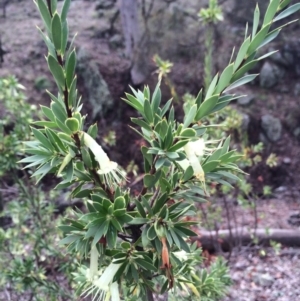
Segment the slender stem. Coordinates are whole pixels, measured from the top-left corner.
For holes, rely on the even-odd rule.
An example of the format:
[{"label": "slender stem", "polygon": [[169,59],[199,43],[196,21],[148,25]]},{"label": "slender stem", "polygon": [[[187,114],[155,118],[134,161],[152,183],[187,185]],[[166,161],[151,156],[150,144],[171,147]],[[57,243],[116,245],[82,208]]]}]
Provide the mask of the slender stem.
[{"label": "slender stem", "polygon": [[147,301],[154,301],[153,292],[149,289],[148,288],[146,294],[147,292]]}]

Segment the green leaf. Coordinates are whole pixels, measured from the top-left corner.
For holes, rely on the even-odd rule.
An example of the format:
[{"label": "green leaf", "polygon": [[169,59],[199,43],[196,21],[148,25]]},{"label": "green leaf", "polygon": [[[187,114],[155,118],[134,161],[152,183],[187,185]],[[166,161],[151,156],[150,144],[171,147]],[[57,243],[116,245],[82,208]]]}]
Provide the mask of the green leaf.
[{"label": "green leaf", "polygon": [[203,90],[201,89],[198,94],[196,98],[195,103],[197,106],[198,107],[199,107],[203,99]]},{"label": "green leaf", "polygon": [[168,194],[166,193],[165,193],[156,200],[152,209],[153,210],[153,214],[154,214],[158,213],[166,202],[167,202],[168,198]]},{"label": "green leaf", "polygon": [[227,92],[233,89],[246,84],[254,80],[258,75],[259,74],[249,74],[251,75],[247,75],[237,80],[228,87],[224,92]]},{"label": "green leaf", "polygon": [[219,98],[219,94],[213,96],[208,99],[205,100],[200,106],[197,112],[195,119],[196,120],[198,121],[205,116],[210,114],[210,113],[213,109],[217,103]]},{"label": "green leaf", "polygon": [[119,218],[120,217],[124,216],[126,212],[126,208],[121,208],[123,209],[116,209],[113,211],[113,215]]},{"label": "green leaf", "polygon": [[206,173],[211,171],[218,167],[220,163],[220,160],[215,160],[208,162],[203,165],[202,167],[204,172]]},{"label": "green leaf", "polygon": [[69,56],[66,63],[66,79],[67,87],[70,88],[71,84],[72,83],[75,71],[76,63],[76,54],[75,49],[74,49]]},{"label": "green leaf", "polygon": [[147,224],[149,221],[150,220],[146,218],[142,218],[136,217],[137,218],[133,218],[130,222],[127,223],[133,225]]},{"label": "green leaf", "polygon": [[[281,30],[282,29],[277,29],[273,31],[267,34],[267,35],[263,41],[257,49],[259,49],[269,43],[276,38],[279,34]],[[257,60],[261,60],[261,59],[269,56],[278,51],[273,51],[271,52],[270,52],[264,55],[257,59]]]},{"label": "green leaf", "polygon": [[106,235],[106,234],[108,230],[109,224],[110,224],[109,221],[105,220],[107,221],[105,221],[100,225],[96,231],[96,233],[92,242],[92,247],[94,247],[99,241],[102,237],[102,236]]},{"label": "green leaf", "polygon": [[156,236],[156,232],[153,223],[148,230],[147,233],[147,237],[150,241],[155,239],[157,235]]},{"label": "green leaf", "polygon": [[239,69],[236,71],[231,80],[232,84],[233,83],[242,77],[247,72],[251,69],[257,64],[258,60],[253,60],[249,62],[244,65]]},{"label": "green leaf", "polygon": [[167,159],[162,157],[158,159],[155,163],[155,169],[158,170],[164,165]]},{"label": "green leaf", "polygon": [[56,53],[54,45],[50,39],[49,38],[49,37],[44,34],[38,26],[37,28],[38,30],[47,47],[50,54],[54,57],[56,56]]},{"label": "green leaf", "polygon": [[57,119],[63,123],[65,123],[65,122],[67,118],[67,113],[64,107],[58,103],[51,102],[51,109],[56,119],[57,121]]},{"label": "green leaf", "polygon": [[61,121],[57,118],[56,117],[56,122],[58,126],[64,133],[68,135],[72,135],[73,134],[71,130]]},{"label": "green leaf", "polygon": [[[189,141],[190,140],[182,140],[180,141],[179,141],[167,150],[169,151],[167,152],[175,152],[185,146]],[[193,137],[195,137],[194,135]]]},{"label": "green leaf", "polygon": [[120,209],[124,209],[126,204],[125,199],[123,196],[121,196],[117,197],[114,201],[114,210]]},{"label": "green leaf", "polygon": [[185,234],[185,235],[189,237],[192,236],[198,236],[198,234],[191,230],[185,227],[179,226],[178,227],[175,223],[174,228],[180,231]]},{"label": "green leaf", "polygon": [[71,0],[64,0],[63,7],[61,13],[61,18],[62,22],[66,21],[66,19],[68,12],[70,6]]},{"label": "green leaf", "polygon": [[144,102],[143,112],[145,117],[149,124],[152,124],[153,122],[153,114],[152,109],[150,103],[148,99],[145,99]]},{"label": "green leaf", "polygon": [[57,8],[57,0],[50,0],[51,2],[51,8],[52,14],[56,12]]},{"label": "green leaf", "polygon": [[270,24],[266,24],[257,34],[253,39],[251,42],[247,52],[248,57],[249,56],[254,52],[255,52],[260,45],[262,43],[266,36],[269,30],[271,25]]},{"label": "green leaf", "polygon": [[57,127],[56,123],[48,121],[34,121],[36,122],[32,122],[31,124],[37,126],[44,127],[53,128],[57,128]]},{"label": "green leaf", "polygon": [[125,94],[127,98],[128,99],[122,98],[122,100],[123,100],[128,104],[134,108],[141,113],[144,113],[144,109],[143,106],[135,97],[128,93],[125,93]]},{"label": "green leaf", "polygon": [[192,167],[193,166],[188,166],[188,167],[184,172],[183,176],[182,177],[182,181],[185,182],[186,182],[193,177],[194,173],[194,171]]},{"label": "green leaf", "polygon": [[41,131],[34,128],[31,128],[32,131],[35,137],[46,149],[54,151],[54,147],[50,142],[48,139]]},{"label": "green leaf", "polygon": [[90,197],[90,196],[93,192],[93,190],[91,189],[85,189],[81,190],[75,194],[73,194],[74,199],[75,197],[78,198]]},{"label": "green leaf", "polygon": [[167,150],[172,146],[173,140],[174,139],[172,131],[172,126],[170,125],[169,124],[166,136],[164,140],[164,149]]},{"label": "green leaf", "polygon": [[51,30],[53,42],[56,49],[59,53],[61,50],[61,45],[62,47],[61,41],[62,43],[62,26],[60,18],[57,12],[56,12],[53,17],[52,19],[51,26]]},{"label": "green leaf", "polygon": [[296,12],[300,9],[300,3],[296,3],[298,4],[291,5],[290,7],[283,11],[274,18],[273,22],[275,22],[287,17]]},{"label": "green leaf", "polygon": [[152,96],[151,105],[152,110],[154,113],[154,115],[157,111],[157,110],[159,107],[161,100],[161,94],[160,85],[160,81],[159,81],[156,86]]},{"label": "green leaf", "polygon": [[53,167],[51,166],[50,162],[49,162],[45,164],[36,171],[35,172],[32,176],[33,177],[39,175],[41,176],[39,177],[38,178],[36,183],[40,183],[39,182],[46,174],[48,174]]},{"label": "green leaf", "polygon": [[234,63],[232,63],[225,68],[220,77],[218,84],[214,93],[220,93],[227,87],[230,82],[233,75],[234,69]]},{"label": "green leaf", "polygon": [[47,28],[47,31],[50,32],[51,22],[51,17],[48,9],[44,1],[45,0],[37,0],[36,3],[41,16],[46,28]]},{"label": "green leaf", "polygon": [[160,125],[160,128],[159,133],[162,139],[165,139],[166,136],[168,131],[168,124],[165,118],[162,121],[156,125]]},{"label": "green leaf", "polygon": [[168,100],[162,109],[161,113],[161,117],[162,117],[166,114],[170,107],[172,103],[172,99]]},{"label": "green leaf", "polygon": [[[121,216],[118,216],[118,221],[122,224],[128,223],[133,219],[130,215],[126,214],[125,214]],[[123,209],[118,209],[121,210]]]},{"label": "green leaf", "polygon": [[87,134],[88,133],[92,138],[96,139],[98,132],[98,128],[96,123],[92,125],[88,128]]},{"label": "green leaf", "polygon": [[75,75],[69,89],[68,102],[69,109],[70,108],[74,108],[76,107],[77,97],[77,88],[76,90],[77,84],[77,76]]},{"label": "green leaf", "polygon": [[144,176],[144,186],[148,188],[150,188],[154,187],[154,186],[158,180],[161,174],[161,171],[160,170],[158,171],[153,175],[147,174]]},{"label": "green leaf", "polygon": [[209,99],[213,94],[214,91],[218,80],[219,74],[216,74],[211,83],[207,91],[205,98],[205,100]]},{"label": "green leaf", "polygon": [[138,211],[140,215],[144,218],[146,218],[146,213],[143,206],[142,206],[141,202],[137,199],[134,200],[134,201],[136,205]]},{"label": "green leaf", "polygon": [[283,9],[290,4],[291,0],[282,0],[282,1],[279,7],[278,11],[282,10]]},{"label": "green leaf", "polygon": [[73,118],[70,118],[66,119],[65,124],[73,133],[77,132],[79,129],[79,123],[77,119],[72,117]]},{"label": "green leaf", "polygon": [[64,55],[66,51],[68,41],[69,31],[67,19],[66,21],[62,21],[62,36],[61,47],[61,51],[62,55]]},{"label": "green leaf", "polygon": [[146,129],[150,131],[152,130],[151,126],[143,120],[142,120],[138,118],[131,118],[131,121],[141,127]]},{"label": "green leaf", "polygon": [[135,261],[141,268],[147,271],[157,271],[157,270],[153,265],[146,261],[140,258],[136,258]]},{"label": "green leaf", "polygon": [[[255,37],[259,23],[260,16],[260,12],[258,4],[256,4],[256,7],[254,13],[253,20],[252,37],[253,38]],[[250,37],[249,38],[250,40]]]},{"label": "green leaf", "polygon": [[228,153],[230,142],[230,136],[228,136],[223,144],[221,151],[221,156],[222,156],[227,153]]},{"label": "green leaf", "polygon": [[65,80],[63,68],[62,68],[54,57],[50,54],[49,54],[47,58],[48,65],[51,72],[59,87],[62,88],[63,88],[65,84]]},{"label": "green leaf", "polygon": [[182,236],[182,232],[177,229],[178,228],[172,228],[174,229],[173,233],[174,231],[177,235],[177,237],[179,241],[180,245],[180,249],[184,250],[185,252],[190,253],[190,249],[186,242],[183,240]]},{"label": "green leaf", "polygon": [[117,231],[122,232],[123,232],[123,228],[122,227],[118,221],[118,220],[114,218],[113,217],[110,221],[113,226]]},{"label": "green leaf", "polygon": [[58,146],[62,153],[65,153],[67,149],[66,148],[66,147],[62,141],[56,133],[56,132],[50,129],[46,129],[47,136],[50,137],[50,135],[53,139],[55,144]]},{"label": "green leaf", "polygon": [[59,241],[59,245],[64,245],[72,243],[81,238],[81,236],[80,235],[72,234],[65,237],[65,238]]},{"label": "green leaf", "polygon": [[235,61],[233,70],[235,71],[239,68],[241,63],[242,63],[245,58],[247,52],[250,45],[250,37],[248,37],[243,43],[241,46],[236,58],[236,61]]},{"label": "green leaf", "polygon": [[70,161],[71,163],[72,157],[70,153],[68,153],[65,157],[57,173],[57,175],[60,175],[61,173],[69,163]]},{"label": "green leaf", "polygon": [[92,160],[90,154],[88,150],[87,151],[85,147],[81,148],[81,153],[83,161],[85,165],[88,169],[91,169],[93,166]]},{"label": "green leaf", "polygon": [[263,26],[271,22],[273,19],[276,13],[279,6],[281,0],[271,0],[268,7],[264,17]]},{"label": "green leaf", "polygon": [[197,112],[197,105],[195,104],[192,106],[191,107],[189,111],[185,116],[184,121],[183,128],[187,128],[194,120]]}]

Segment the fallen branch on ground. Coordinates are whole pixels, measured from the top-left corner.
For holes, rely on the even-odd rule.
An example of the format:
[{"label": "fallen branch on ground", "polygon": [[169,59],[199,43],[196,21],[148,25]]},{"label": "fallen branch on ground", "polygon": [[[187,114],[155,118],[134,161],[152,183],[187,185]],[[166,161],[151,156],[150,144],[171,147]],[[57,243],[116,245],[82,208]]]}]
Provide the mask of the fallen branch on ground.
[{"label": "fallen branch on ground", "polygon": [[280,243],[284,246],[295,247],[300,247],[300,231],[291,229],[254,229],[240,228],[236,228],[231,230],[207,231],[201,231],[201,236],[192,238],[193,241],[199,241],[203,249],[207,250],[210,252],[222,251],[226,252],[230,251],[233,247],[249,245],[250,244],[254,244],[254,239],[256,239],[259,245],[270,246],[270,242],[273,241]]}]

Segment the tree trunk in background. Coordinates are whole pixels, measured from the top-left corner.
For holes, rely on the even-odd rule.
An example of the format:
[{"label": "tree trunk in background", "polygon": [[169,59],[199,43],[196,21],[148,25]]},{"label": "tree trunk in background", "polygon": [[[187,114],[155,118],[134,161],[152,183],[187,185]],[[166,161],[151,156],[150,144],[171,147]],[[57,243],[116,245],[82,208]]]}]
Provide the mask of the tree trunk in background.
[{"label": "tree trunk in background", "polygon": [[125,52],[126,56],[130,59],[131,63],[131,79],[134,85],[140,84],[144,82],[147,76],[148,72],[146,61],[146,56],[143,52],[142,37],[141,29],[141,25],[139,21],[138,0],[120,0],[120,11],[125,41]]}]

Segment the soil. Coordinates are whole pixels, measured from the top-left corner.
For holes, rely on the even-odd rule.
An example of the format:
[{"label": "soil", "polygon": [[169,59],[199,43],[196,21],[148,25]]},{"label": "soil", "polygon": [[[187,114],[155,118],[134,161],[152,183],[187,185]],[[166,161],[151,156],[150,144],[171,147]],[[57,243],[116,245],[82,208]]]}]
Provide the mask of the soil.
[{"label": "soil", "polygon": [[[141,167],[139,149],[142,142],[129,128],[130,116],[135,113],[120,100],[130,83],[129,76],[129,68],[130,64],[122,54],[121,49],[111,49],[108,42],[109,36],[99,34],[102,20],[97,17],[94,1],[72,1],[69,17],[69,26],[71,35],[78,31],[76,44],[84,47],[99,64],[99,70],[108,84],[116,105],[116,109],[109,112],[105,119],[96,120],[101,128],[101,135],[107,133],[111,130],[116,130],[116,146],[110,149],[112,157],[125,166],[132,160]],[[283,247],[277,255],[273,249],[265,248],[266,256],[261,256],[261,248],[250,247],[234,250],[229,263],[234,284],[224,301],[293,301],[300,300],[299,280],[300,276],[300,251],[296,249]],[[48,104],[49,100],[46,94],[37,87],[37,79],[46,76],[49,81],[49,90],[54,89],[44,56],[47,52],[35,26],[41,26],[41,21],[32,1],[12,2],[7,6],[6,18],[0,17],[0,26],[2,45],[7,52],[4,57],[4,61],[0,69],[0,77],[14,74],[27,89],[28,101],[33,104]],[[256,203],[258,215],[257,221],[259,227],[281,228],[286,229],[298,227],[298,225],[292,225],[287,221],[291,215],[299,213],[300,197],[300,144],[289,132],[284,125],[282,138],[276,143],[269,144],[265,156],[273,151],[279,157],[279,166],[274,169],[258,168],[250,175],[253,186],[261,191],[262,185],[272,185],[274,193],[270,199],[258,199]],[[255,105],[243,110],[257,119],[265,113],[271,113],[283,121],[288,111],[299,107],[299,101],[293,94],[293,88],[297,80],[294,74],[287,75],[283,82],[272,90],[263,90],[256,85],[248,86],[241,92],[255,96]],[[237,225],[253,227],[255,217],[251,210],[245,211],[233,200],[230,205],[236,211]],[[182,82],[181,73],[189,67],[189,62],[184,61],[176,63],[171,76],[174,84],[179,86],[179,91],[185,91],[186,83]],[[188,84],[189,91],[195,94],[200,89],[199,78],[195,76],[195,80]],[[156,80],[156,75],[151,75],[147,82],[152,88]],[[169,95],[166,87],[162,87],[167,99]],[[228,224],[224,223],[219,226],[225,229]],[[116,122],[115,114],[117,110],[119,116]],[[0,116],[4,113],[0,108]],[[88,107],[87,112],[92,109]]]}]

